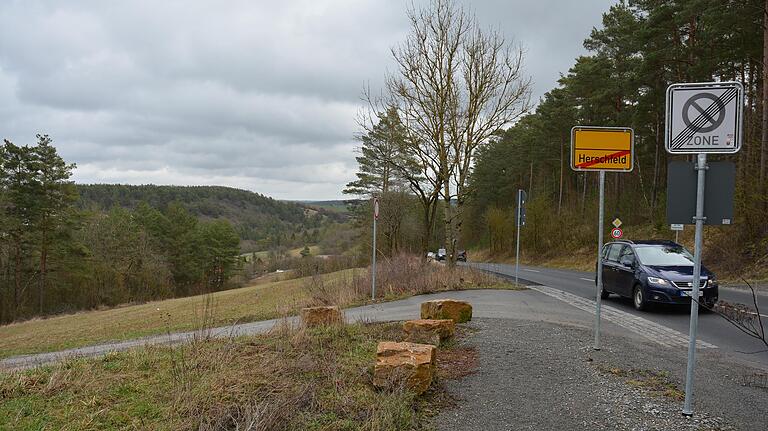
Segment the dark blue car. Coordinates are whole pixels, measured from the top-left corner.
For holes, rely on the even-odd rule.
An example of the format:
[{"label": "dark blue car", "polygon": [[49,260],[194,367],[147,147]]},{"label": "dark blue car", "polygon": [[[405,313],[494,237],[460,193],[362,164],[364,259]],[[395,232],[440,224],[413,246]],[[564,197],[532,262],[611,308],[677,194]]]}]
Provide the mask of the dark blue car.
[{"label": "dark blue car", "polygon": [[[601,254],[603,262],[603,287],[601,293],[603,299],[608,298],[611,293],[632,299],[636,309],[643,310],[651,303],[680,304],[690,304],[690,295],[692,290],[693,268],[694,259],[691,253],[681,245],[671,241],[615,241],[605,245]],[[714,275],[702,265],[699,302],[710,308],[718,301],[718,284]]]}]

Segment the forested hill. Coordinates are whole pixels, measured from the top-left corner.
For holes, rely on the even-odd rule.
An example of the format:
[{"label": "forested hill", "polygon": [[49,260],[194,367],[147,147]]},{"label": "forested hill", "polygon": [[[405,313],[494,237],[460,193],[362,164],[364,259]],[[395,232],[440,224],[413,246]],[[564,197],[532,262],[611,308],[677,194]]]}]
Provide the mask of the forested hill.
[{"label": "forested hill", "polygon": [[221,186],[184,186],[97,184],[86,185],[78,184],[77,188],[80,196],[79,205],[84,209],[108,210],[113,207],[135,208],[140,202],[145,202],[154,208],[163,209],[172,203],[181,204],[192,214],[202,219],[226,219],[235,226],[242,240],[249,242],[253,248],[267,248],[278,245],[288,245],[299,237],[306,236],[321,225],[323,221],[338,218],[336,214],[320,209],[309,209],[305,206],[297,203],[280,201],[251,191]]}]

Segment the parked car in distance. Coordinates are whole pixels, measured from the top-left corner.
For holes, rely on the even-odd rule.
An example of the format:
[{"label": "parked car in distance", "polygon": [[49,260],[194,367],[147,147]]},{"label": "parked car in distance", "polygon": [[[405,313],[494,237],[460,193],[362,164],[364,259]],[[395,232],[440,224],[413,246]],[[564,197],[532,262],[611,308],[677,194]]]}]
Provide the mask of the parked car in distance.
[{"label": "parked car in distance", "polygon": [[428,252],[426,255],[427,262],[428,261],[430,261],[435,260],[436,254],[433,252]]},{"label": "parked car in distance", "polygon": [[440,261],[442,261],[446,259],[447,257],[447,252],[445,248],[440,248],[435,255],[435,260]]},{"label": "parked car in distance", "polygon": [[[681,245],[672,241],[616,241],[605,244],[601,254],[603,264],[601,298],[606,299],[611,294],[632,298],[634,306],[637,310],[643,310],[653,303],[678,304],[690,304],[692,287],[694,258],[691,253]],[[699,302],[710,308],[718,301],[719,294],[718,283],[714,274],[701,265]]]},{"label": "parked car in distance", "polygon": [[465,250],[462,250],[458,251],[456,260],[459,261],[463,262],[467,262],[467,254]]},{"label": "parked car in distance", "polygon": [[[446,248],[441,248],[435,253],[433,253],[433,259],[437,261],[442,261],[447,260],[448,256]],[[456,259],[458,261],[467,262],[467,254],[465,250],[461,250],[457,252]],[[429,258],[429,253],[428,256]]]}]

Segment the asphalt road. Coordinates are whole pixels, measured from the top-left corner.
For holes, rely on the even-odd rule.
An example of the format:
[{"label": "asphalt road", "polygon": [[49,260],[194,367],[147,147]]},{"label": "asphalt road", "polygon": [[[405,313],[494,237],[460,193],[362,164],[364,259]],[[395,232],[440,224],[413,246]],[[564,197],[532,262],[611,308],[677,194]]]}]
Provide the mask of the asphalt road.
[{"label": "asphalt road", "polygon": [[[758,364],[764,369],[768,364],[768,352],[765,345],[741,332],[715,313],[699,313],[698,339],[714,344],[725,354],[739,360],[748,362],[754,365]],[[595,299],[594,272],[587,272],[528,266],[521,266],[519,276],[521,280],[554,288],[591,300]],[[626,312],[639,316],[683,333],[688,334],[689,328],[690,308],[683,306],[657,306],[648,311],[640,312],[635,310],[630,299],[625,299],[612,294],[604,303]],[[719,291],[720,299],[733,303],[754,304],[751,292],[739,289],[721,288]],[[471,263],[472,266],[508,276],[514,276],[515,265],[490,263]],[[761,292],[757,297],[764,323],[768,332],[768,295]]]}]

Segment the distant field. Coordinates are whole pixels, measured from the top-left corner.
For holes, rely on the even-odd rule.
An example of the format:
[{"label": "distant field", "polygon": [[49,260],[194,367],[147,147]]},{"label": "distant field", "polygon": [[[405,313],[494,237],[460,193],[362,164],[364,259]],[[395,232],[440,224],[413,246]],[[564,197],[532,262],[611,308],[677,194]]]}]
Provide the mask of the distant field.
[{"label": "distant field", "polygon": [[[287,252],[288,256],[293,257],[297,257],[301,256],[301,251],[303,250],[303,246],[299,248],[292,249]],[[309,246],[310,251],[310,255],[314,256],[318,255],[320,249],[319,246],[313,245],[315,246]],[[269,253],[268,251],[258,251],[260,252],[255,252],[255,254],[258,258],[265,259],[268,257]],[[245,258],[247,262],[253,257],[253,253],[245,253],[240,255]]]},{"label": "distant field", "polygon": [[[121,307],[100,311],[91,311],[43,319],[37,319],[0,327],[0,358],[23,354],[53,351],[117,340],[131,339],[149,335],[197,329],[202,325],[206,301],[206,296],[195,296]],[[286,314],[293,314],[311,299],[303,287],[304,279],[295,279],[252,286],[219,292],[212,294],[212,317],[210,324],[214,326],[223,326],[235,323],[271,319]],[[325,280],[330,281],[352,276],[354,270],[346,270],[321,276]]]},{"label": "distant field", "polygon": [[342,200],[332,200],[330,201],[310,201],[302,202],[306,205],[318,209],[322,209],[333,212],[340,213],[349,213],[346,202]]}]

